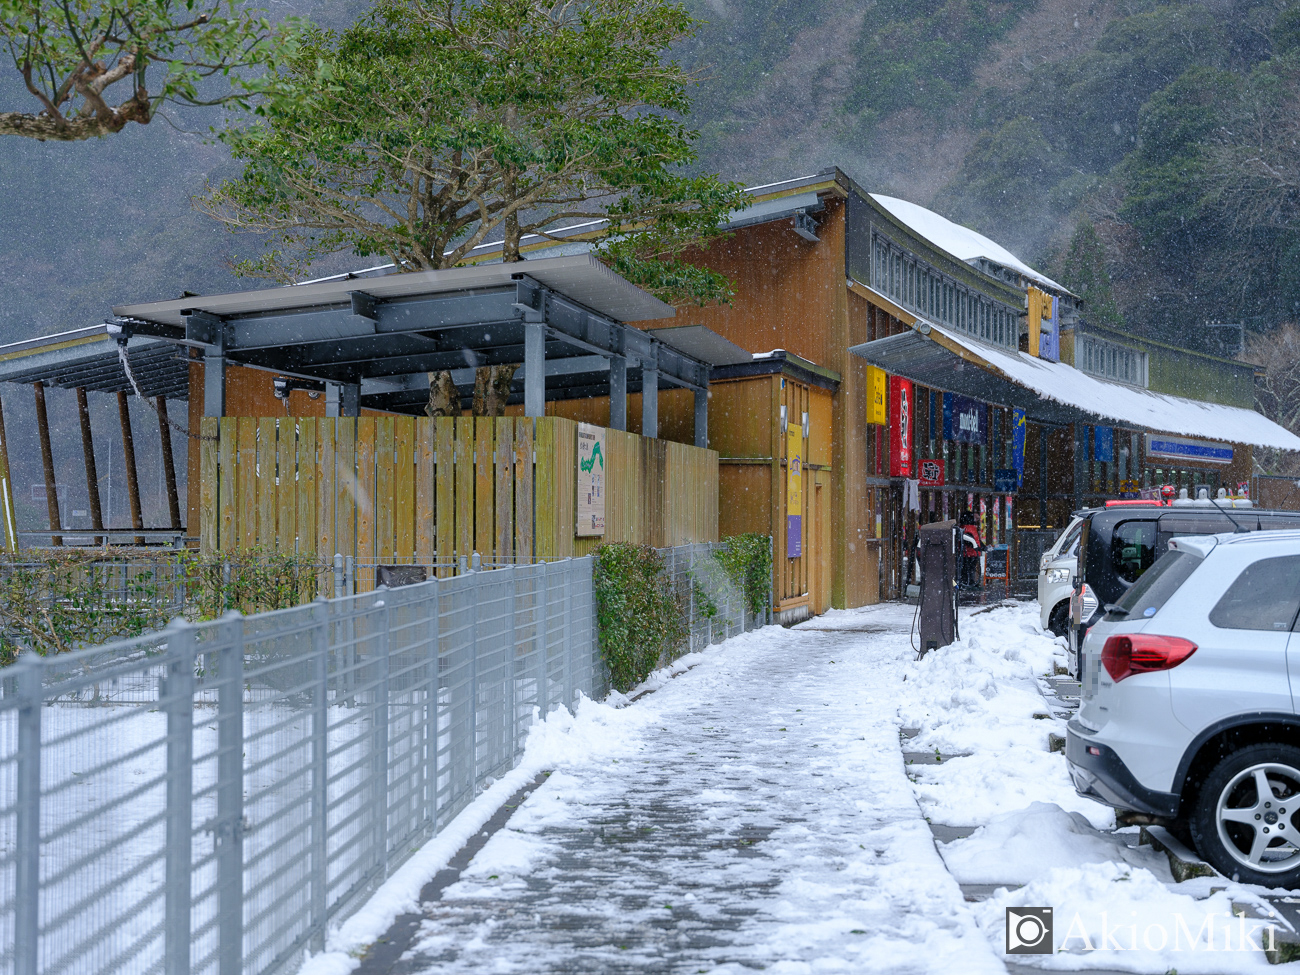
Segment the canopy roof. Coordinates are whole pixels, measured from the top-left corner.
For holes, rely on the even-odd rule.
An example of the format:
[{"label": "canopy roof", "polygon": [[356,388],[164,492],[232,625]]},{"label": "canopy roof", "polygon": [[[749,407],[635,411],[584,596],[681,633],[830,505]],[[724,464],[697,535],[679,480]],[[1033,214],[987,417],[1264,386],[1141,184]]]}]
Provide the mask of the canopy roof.
[{"label": "canopy roof", "polygon": [[1300,450],[1300,438],[1253,410],[1199,401],[1101,380],[1065,364],[1033,358],[1022,352],[1012,353],[919,319],[907,332],[851,347],[850,351],[885,370],[935,388],[1024,409],[1028,417],[1040,422],[1067,424],[1085,416],[1151,431],[1287,450]]},{"label": "canopy roof", "polygon": [[[311,381],[360,385],[363,405],[381,409],[419,411],[429,399],[427,373],[449,369],[464,398],[471,395],[475,367],[524,362],[525,333],[530,325],[545,325],[546,395],[549,400],[609,395],[612,357],[628,362],[628,392],[638,392],[647,369],[663,384],[698,390],[707,388],[710,366],[749,357],[747,353],[700,326],[642,332],[626,322],[674,318],[674,309],[606,267],[590,253],[432,271],[367,277],[325,279],[301,285],[114,307],[133,349],[142,336],[153,336],[225,356],[225,360]],[[512,401],[523,399],[523,373],[516,378]]]},{"label": "canopy roof", "polygon": [[[106,392],[129,391],[132,387],[121,358],[115,336],[105,324],[93,326],[0,346],[0,382],[29,383],[42,382],[47,385]],[[143,395],[153,398],[160,395],[170,399],[187,399],[189,376],[187,350],[173,343],[141,336],[130,344],[128,359],[131,371]]]}]

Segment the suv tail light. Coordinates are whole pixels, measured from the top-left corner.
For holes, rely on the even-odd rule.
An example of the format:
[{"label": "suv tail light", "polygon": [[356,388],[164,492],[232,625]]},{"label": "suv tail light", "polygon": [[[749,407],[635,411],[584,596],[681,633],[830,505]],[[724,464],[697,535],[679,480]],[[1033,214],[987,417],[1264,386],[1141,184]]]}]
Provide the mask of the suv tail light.
[{"label": "suv tail light", "polygon": [[1110,636],[1102,649],[1101,662],[1114,681],[1118,682],[1134,674],[1168,670],[1182,663],[1196,651],[1198,645],[1181,638],[1144,634]]}]

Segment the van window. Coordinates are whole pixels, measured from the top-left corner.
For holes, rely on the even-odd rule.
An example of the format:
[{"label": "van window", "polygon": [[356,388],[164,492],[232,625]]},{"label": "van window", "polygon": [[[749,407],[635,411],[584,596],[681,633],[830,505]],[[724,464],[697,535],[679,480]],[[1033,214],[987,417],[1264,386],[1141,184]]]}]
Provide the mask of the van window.
[{"label": "van window", "polygon": [[1284,556],[1259,560],[1244,569],[1209,614],[1210,623],[1219,628],[1279,631],[1291,631],[1300,605],[1300,556]]},{"label": "van window", "polygon": [[1106,619],[1111,620],[1148,618],[1156,614],[1203,560],[1198,556],[1185,551],[1176,550],[1165,552],[1137,582],[1127,590],[1114,606],[1110,607]]},{"label": "van window", "polygon": [[1132,585],[1155,562],[1157,551],[1156,543],[1157,525],[1153,520],[1137,520],[1119,523],[1113,531],[1111,542],[1111,565],[1116,576],[1126,584]]},{"label": "van window", "polygon": [[1068,528],[1054,548],[1058,557],[1067,557],[1072,553],[1074,546],[1078,540],[1082,530],[1083,521],[1080,520]]}]

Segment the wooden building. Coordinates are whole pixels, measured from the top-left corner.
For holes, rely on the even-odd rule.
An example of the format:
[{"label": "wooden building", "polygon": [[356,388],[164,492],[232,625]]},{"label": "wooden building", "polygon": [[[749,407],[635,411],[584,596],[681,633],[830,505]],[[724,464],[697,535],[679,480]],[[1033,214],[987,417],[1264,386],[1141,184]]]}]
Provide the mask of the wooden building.
[{"label": "wooden building", "polygon": [[[909,578],[907,553],[916,524],[969,511],[980,520],[986,543],[1008,545],[1012,570],[1032,577],[1042,547],[1080,506],[1165,483],[1237,490],[1250,476],[1252,443],[1300,450],[1300,440],[1236,400],[1214,403],[1213,384],[1181,385],[1172,362],[1186,350],[1152,350],[1146,373],[1117,375],[1107,337],[1087,325],[1086,310],[1076,296],[987,238],[906,201],[868,193],[837,168],[812,176],[751,189],[752,206],[733,215],[729,236],[691,258],[728,276],[737,291],[730,305],[679,309],[674,321],[636,321],[643,330],[699,325],[753,354],[753,361],[715,366],[708,407],[709,446],[719,452],[721,530],[766,532],[774,537],[776,610],[783,621],[900,596]],[[557,240],[525,240],[526,256],[580,252],[594,225],[578,225]],[[662,426],[665,435],[686,438],[691,404],[664,399]],[[553,407],[599,422],[605,408],[597,398]],[[474,257],[491,262],[496,252],[486,245]]]}]

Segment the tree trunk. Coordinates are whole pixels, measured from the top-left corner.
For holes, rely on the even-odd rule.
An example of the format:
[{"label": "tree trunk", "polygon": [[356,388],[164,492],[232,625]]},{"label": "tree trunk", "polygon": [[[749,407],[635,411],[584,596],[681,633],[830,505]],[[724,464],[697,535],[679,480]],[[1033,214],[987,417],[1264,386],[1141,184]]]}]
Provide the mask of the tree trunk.
[{"label": "tree trunk", "polygon": [[460,395],[449,371],[429,372],[429,400],[425,409],[426,416],[434,417],[452,417],[461,415]]},{"label": "tree trunk", "polygon": [[474,416],[493,417],[504,416],[513,378],[519,367],[518,364],[481,367],[476,370],[472,412]]}]

